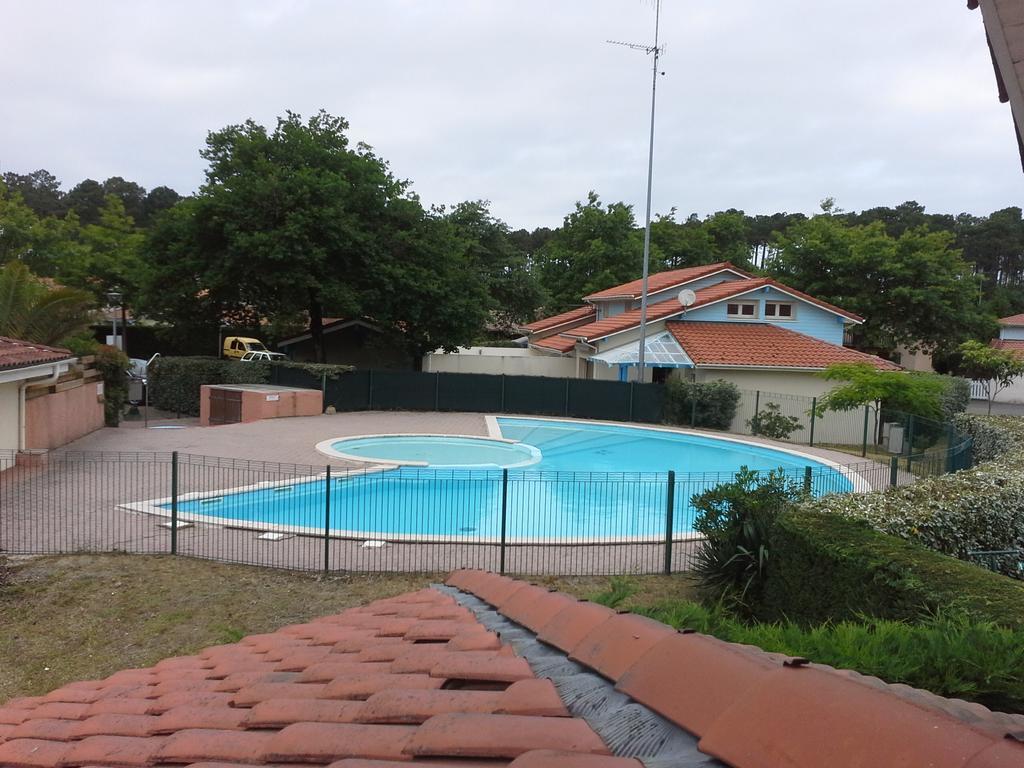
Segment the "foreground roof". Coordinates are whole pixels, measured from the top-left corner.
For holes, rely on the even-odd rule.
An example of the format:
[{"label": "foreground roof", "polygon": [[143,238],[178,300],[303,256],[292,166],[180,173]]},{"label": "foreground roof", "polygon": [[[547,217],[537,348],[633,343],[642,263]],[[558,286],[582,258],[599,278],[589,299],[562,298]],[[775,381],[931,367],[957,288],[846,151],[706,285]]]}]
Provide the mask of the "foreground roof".
[{"label": "foreground roof", "polygon": [[123,670],[103,680],[69,684],[47,695],[13,700],[0,708],[0,765],[18,768],[106,766],[234,766],[314,764],[343,768],[391,768],[417,764],[454,768],[641,768],[647,766],[711,766],[816,768],[870,765],[981,768],[1016,765],[1024,758],[1024,745],[1005,736],[1024,730],[1024,717],[997,714],[978,706],[693,633],[482,571],[458,571],[442,586],[379,601],[335,615],[161,662],[150,668]]},{"label": "foreground roof", "polygon": [[68,359],[72,356],[69,350],[6,337],[0,336],[0,370],[7,370],[44,364]]},{"label": "foreground roof", "polygon": [[1010,102],[1019,148],[1024,163],[1024,74],[1024,8],[1019,0],[968,0],[967,4],[970,9],[981,8],[990,52],[995,71],[999,100],[1004,103]]},{"label": "foreground roof", "polygon": [[[729,262],[721,262],[712,264],[658,272],[648,276],[648,293],[666,290],[720,272],[728,270],[740,276],[750,278],[751,274],[734,266]],[[584,301],[605,300],[620,298],[640,298],[642,291],[642,278],[584,296]]]},{"label": "foreground roof", "polygon": [[991,341],[991,346],[996,349],[1012,352],[1019,358],[1024,359],[1024,340],[1010,340],[996,339]]},{"label": "foreground roof", "polygon": [[882,358],[845,347],[833,344],[775,325],[759,323],[693,321],[667,323],[666,327],[697,366],[720,367],[732,366],[807,369],[824,369],[833,364],[842,363],[866,363],[880,370],[900,370],[899,366]]}]

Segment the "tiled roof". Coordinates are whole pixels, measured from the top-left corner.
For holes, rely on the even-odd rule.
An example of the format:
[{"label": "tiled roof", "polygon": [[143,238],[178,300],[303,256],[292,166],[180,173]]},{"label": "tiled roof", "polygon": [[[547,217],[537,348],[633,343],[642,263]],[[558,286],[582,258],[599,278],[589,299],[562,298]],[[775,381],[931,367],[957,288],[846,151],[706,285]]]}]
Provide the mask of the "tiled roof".
[{"label": "tiled roof", "polygon": [[553,350],[562,353],[566,353],[574,349],[577,341],[573,338],[567,338],[561,335],[554,335],[544,338],[530,341],[530,346]]},{"label": "tiled roof", "polygon": [[[696,292],[696,302],[686,309],[690,311],[726,299],[738,296],[765,287],[773,287],[859,323],[864,320],[860,317],[769,278],[755,278],[755,279],[721,282]],[[563,335],[579,338],[592,342],[618,332],[639,326],[641,310],[637,308],[562,332]],[[648,305],[648,322],[683,314],[683,308],[674,298]]]},{"label": "tiled roof", "polygon": [[697,366],[753,366],[779,368],[823,369],[834,363],[868,363],[881,370],[898,370],[899,366],[882,358],[830,343],[775,325],[763,323],[689,321],[667,323],[666,327]]},{"label": "tiled roof", "polygon": [[68,350],[0,336],[0,370],[6,370],[54,362],[70,358],[72,353]]},{"label": "tiled roof", "polygon": [[720,766],[710,755],[738,768],[876,765],[983,768],[1015,764],[1024,757],[1024,746],[1003,737],[1024,728],[1024,717],[994,714],[980,707],[695,634],[682,634],[656,622],[481,571],[458,571],[445,586],[378,601],[361,608],[161,662],[149,668],[123,670],[103,680],[72,683],[43,696],[15,699],[0,708],[0,765],[15,768],[169,766],[329,765],[333,768],[390,768],[419,764],[451,768],[641,768],[640,757],[657,765]]},{"label": "tiled roof", "polygon": [[1024,358],[1024,340],[1010,340],[996,339],[991,342],[991,347],[1002,350],[1013,352],[1017,357]]},{"label": "tiled roof", "polygon": [[593,318],[597,315],[594,307],[588,305],[571,310],[563,313],[539,320],[529,324],[522,326],[522,328],[530,333],[536,333],[572,323],[581,323]]},{"label": "tiled roof", "polygon": [[1024,327],[1024,313],[1001,318],[998,321],[1001,326],[1010,326],[1012,327],[1017,326]]},{"label": "tiled roof", "polygon": [[[745,277],[751,277],[751,275],[727,262],[718,263],[660,272],[648,276],[648,292],[651,293],[687,283],[705,276],[727,269]],[[642,291],[642,278],[593,293],[584,297],[584,301],[618,298],[640,298]]]}]

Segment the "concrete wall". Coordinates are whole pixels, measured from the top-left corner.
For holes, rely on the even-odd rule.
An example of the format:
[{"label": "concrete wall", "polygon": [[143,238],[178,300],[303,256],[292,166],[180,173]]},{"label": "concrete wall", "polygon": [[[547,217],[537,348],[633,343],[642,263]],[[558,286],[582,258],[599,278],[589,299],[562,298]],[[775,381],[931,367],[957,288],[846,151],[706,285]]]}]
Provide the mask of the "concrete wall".
[{"label": "concrete wall", "polygon": [[300,416],[313,416],[323,413],[323,394],[318,390],[296,389],[283,388],[279,390],[270,388],[262,389],[248,389],[243,386],[202,385],[200,396],[200,426],[210,426],[210,401],[211,391],[215,389],[228,389],[234,391],[241,390],[241,423],[247,423],[267,419]]},{"label": "concrete wall", "polygon": [[96,378],[79,378],[46,387],[28,388],[26,392],[26,448],[31,449],[53,449],[71,442],[104,426],[104,410],[101,381]]},{"label": "concrete wall", "polygon": [[13,458],[8,458],[8,452],[17,450],[18,446],[18,383],[13,382],[9,383],[0,383],[0,472],[13,464]]},{"label": "concrete wall", "polygon": [[470,373],[502,375],[543,376],[559,378],[571,378],[582,377],[585,366],[583,361],[577,362],[574,356],[564,357],[543,354],[531,349],[498,347],[473,347],[461,349],[454,353],[432,353],[423,357],[423,371],[434,372]]}]

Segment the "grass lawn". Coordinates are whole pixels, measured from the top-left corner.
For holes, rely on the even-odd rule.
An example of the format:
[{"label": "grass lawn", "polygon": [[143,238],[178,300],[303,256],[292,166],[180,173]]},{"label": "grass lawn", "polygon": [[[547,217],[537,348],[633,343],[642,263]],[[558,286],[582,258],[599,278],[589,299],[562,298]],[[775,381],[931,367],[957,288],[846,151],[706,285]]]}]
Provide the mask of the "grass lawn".
[{"label": "grass lawn", "polygon": [[[0,589],[0,703],[16,696],[42,694],[71,681],[105,677],[121,669],[149,666],[166,657],[193,653],[209,645],[233,642],[248,634],[273,631],[285,625],[333,613],[377,599],[410,591],[443,579],[445,574],[389,574],[321,576],[167,556],[105,554],[39,557],[26,560],[12,567],[8,584]],[[586,598],[601,598],[622,608],[639,608],[669,599],[690,596],[690,582],[684,577],[653,576],[630,579],[630,589],[643,585],[636,593],[621,598],[607,578],[542,578],[537,583]]]},{"label": "grass lawn", "polygon": [[34,558],[12,568],[8,585],[0,587],[0,703],[16,696],[42,694],[71,681],[101,678],[121,669],[149,666],[166,657],[189,654],[213,644],[233,642],[248,634],[273,631],[282,626],[337,612],[376,599],[414,590],[437,580],[439,576],[400,574],[320,576],[166,556],[136,555],[77,555]]}]

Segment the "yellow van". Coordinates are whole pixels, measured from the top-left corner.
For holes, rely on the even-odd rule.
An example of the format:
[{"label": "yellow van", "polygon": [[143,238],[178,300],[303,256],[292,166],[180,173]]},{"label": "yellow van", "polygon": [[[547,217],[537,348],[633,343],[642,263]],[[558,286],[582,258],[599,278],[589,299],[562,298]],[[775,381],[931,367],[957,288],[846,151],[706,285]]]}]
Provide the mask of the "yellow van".
[{"label": "yellow van", "polygon": [[[281,353],[270,352],[260,340],[254,338],[231,336],[224,339],[222,352],[225,358],[241,360],[245,356],[247,360],[258,359],[278,359],[286,357]],[[258,355],[252,355],[248,353],[261,353]]]}]

